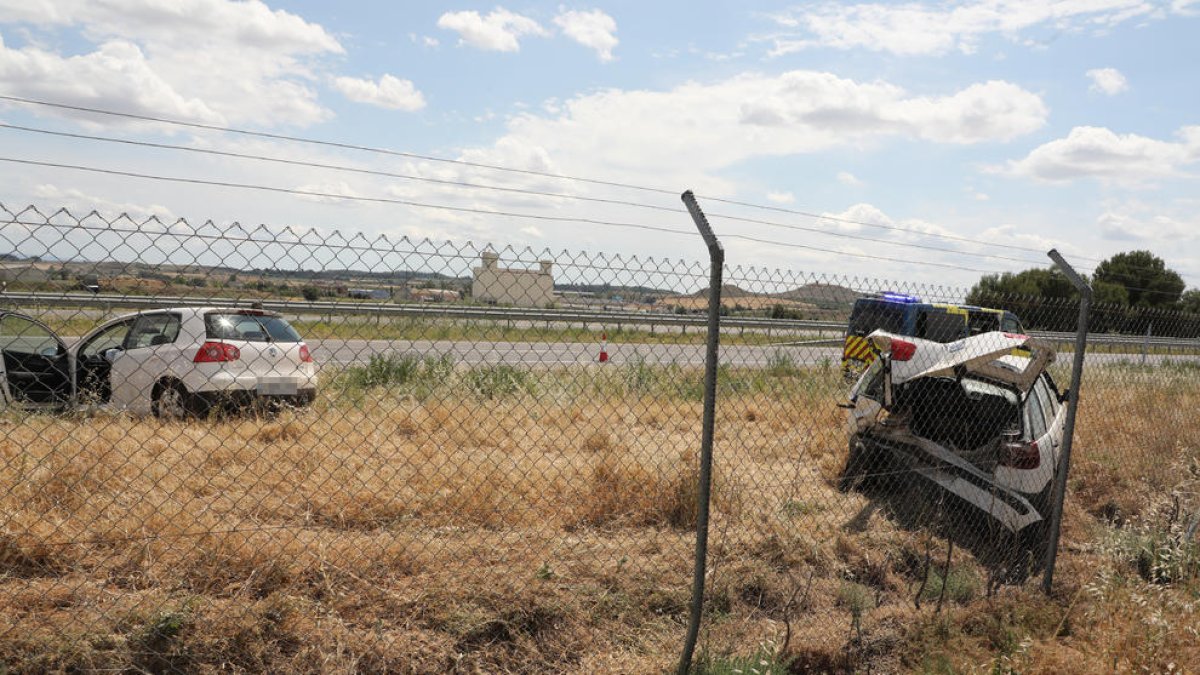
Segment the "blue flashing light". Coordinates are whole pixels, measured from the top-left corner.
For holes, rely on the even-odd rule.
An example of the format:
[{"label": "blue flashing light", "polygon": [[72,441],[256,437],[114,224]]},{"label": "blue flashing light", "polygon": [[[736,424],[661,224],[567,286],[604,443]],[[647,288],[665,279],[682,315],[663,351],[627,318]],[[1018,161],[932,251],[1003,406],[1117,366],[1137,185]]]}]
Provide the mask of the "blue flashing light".
[{"label": "blue flashing light", "polygon": [[915,304],[920,302],[920,298],[916,296],[907,294],[891,292],[884,292],[882,295],[882,300],[886,302],[906,304]]}]

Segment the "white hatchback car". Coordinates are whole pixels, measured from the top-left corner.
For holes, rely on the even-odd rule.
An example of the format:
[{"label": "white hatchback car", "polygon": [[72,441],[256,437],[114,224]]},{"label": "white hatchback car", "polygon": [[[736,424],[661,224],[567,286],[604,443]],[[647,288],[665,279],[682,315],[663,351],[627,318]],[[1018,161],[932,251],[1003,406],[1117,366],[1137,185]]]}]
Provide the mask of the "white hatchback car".
[{"label": "white hatchback car", "polygon": [[76,399],[83,404],[106,404],[140,414],[149,412],[161,417],[177,417],[189,414],[206,414],[209,410],[250,405],[257,401],[307,406],[316,397],[317,369],[309,350],[295,330],[280,315],[255,309],[221,308],[177,308],[142,312],[117,318],[88,333],[71,350]]},{"label": "white hatchback car", "polygon": [[1021,334],[990,332],[946,344],[877,331],[868,337],[881,355],[862,376],[850,394],[850,452],[843,478],[844,489],[866,479],[890,478],[912,471],[983,511],[1012,532],[1024,535],[1031,545],[1041,545],[1065,423],[1065,400],[1046,371],[1055,354],[1047,345]]}]

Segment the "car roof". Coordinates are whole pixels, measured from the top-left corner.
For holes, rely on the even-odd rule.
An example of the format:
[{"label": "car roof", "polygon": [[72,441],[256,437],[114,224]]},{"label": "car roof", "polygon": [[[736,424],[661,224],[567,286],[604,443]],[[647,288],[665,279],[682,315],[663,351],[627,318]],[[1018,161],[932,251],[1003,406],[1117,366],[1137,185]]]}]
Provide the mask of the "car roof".
[{"label": "car roof", "polygon": [[148,314],[169,313],[177,313],[187,316],[201,316],[211,313],[241,313],[277,317],[281,315],[276,312],[244,307],[219,306],[193,307],[154,308],[123,314],[105,322],[105,324],[129,319]]}]

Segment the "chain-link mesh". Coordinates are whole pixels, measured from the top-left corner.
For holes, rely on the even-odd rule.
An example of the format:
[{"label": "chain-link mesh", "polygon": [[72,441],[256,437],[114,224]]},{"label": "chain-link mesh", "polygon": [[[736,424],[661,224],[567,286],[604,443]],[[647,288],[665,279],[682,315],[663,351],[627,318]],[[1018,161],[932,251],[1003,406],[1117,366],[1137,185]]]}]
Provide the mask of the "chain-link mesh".
[{"label": "chain-link mesh", "polygon": [[[647,672],[672,666],[686,624],[694,553],[709,267],[702,263],[290,230],[41,212],[2,210],[0,328],[6,406],[0,428],[0,605],[0,662],[17,671],[112,669],[150,671]],[[745,267],[731,262],[724,273],[707,592],[700,655],[787,653],[798,670],[909,670],[914,630],[1025,583],[1042,571],[1053,478],[1061,445],[1077,302],[969,295],[965,290]],[[1196,315],[1097,307],[1087,359],[1063,547],[1113,546],[1149,581],[1195,579],[1196,481]]]}]

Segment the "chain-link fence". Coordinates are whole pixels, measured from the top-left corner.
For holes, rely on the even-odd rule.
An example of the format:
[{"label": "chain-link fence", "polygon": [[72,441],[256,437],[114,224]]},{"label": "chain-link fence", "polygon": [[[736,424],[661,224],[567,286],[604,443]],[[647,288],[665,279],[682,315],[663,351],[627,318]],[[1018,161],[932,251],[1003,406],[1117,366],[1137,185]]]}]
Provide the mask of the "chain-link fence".
[{"label": "chain-link fence", "polygon": [[[789,659],[795,672],[938,668],[928,642],[941,639],[953,665],[954,622],[987,627],[1036,593],[1046,567],[1056,472],[1067,440],[1070,390],[1081,400],[1063,527],[1065,593],[1098,588],[1082,569],[1102,564],[1160,586],[1197,582],[1198,448],[1196,315],[1096,307],[1081,388],[1070,380],[1078,302],[968,294],[965,290],[748,267],[733,259],[723,267],[712,405],[711,495],[702,497],[711,264],[290,230],[40,212],[0,210],[4,403],[0,429],[0,670],[416,672],[646,672],[675,667],[689,622],[698,528],[708,532],[698,663],[768,671]],[[1022,641],[996,628],[994,659],[1019,657]],[[1179,653],[1186,632],[1160,637],[1161,653]]]}]

